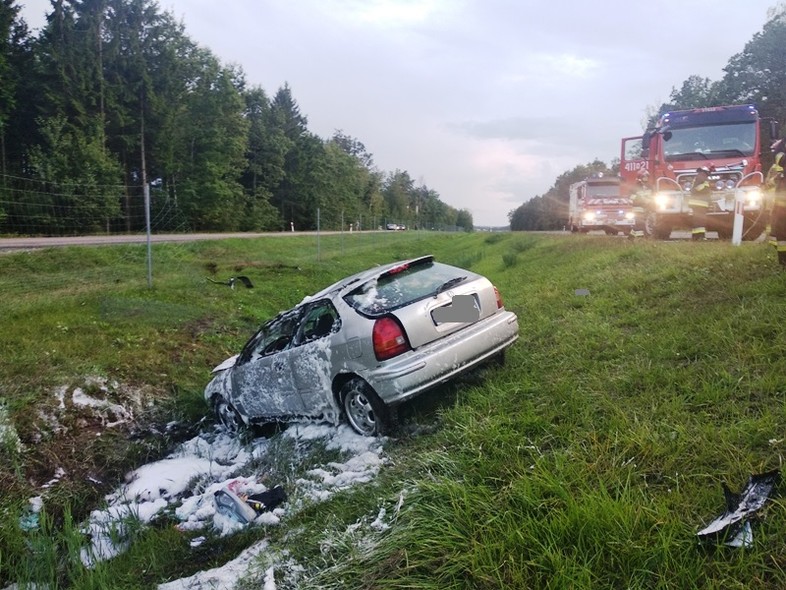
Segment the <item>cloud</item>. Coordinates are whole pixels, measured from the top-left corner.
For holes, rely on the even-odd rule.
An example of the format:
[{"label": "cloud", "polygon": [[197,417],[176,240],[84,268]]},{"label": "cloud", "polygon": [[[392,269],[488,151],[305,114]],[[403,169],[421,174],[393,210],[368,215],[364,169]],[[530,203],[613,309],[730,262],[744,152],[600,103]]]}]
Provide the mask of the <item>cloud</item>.
[{"label": "cloud", "polygon": [[568,53],[532,53],[522,57],[515,73],[508,74],[505,79],[511,83],[531,82],[536,81],[540,84],[575,84],[577,80],[583,80],[590,79],[598,73],[602,66],[600,61],[587,57],[581,57]]},{"label": "cloud", "polygon": [[358,19],[361,23],[390,28],[410,26],[420,24],[427,21],[441,10],[444,3],[438,0],[411,0],[407,1],[385,0],[354,0],[348,3],[348,14]]}]

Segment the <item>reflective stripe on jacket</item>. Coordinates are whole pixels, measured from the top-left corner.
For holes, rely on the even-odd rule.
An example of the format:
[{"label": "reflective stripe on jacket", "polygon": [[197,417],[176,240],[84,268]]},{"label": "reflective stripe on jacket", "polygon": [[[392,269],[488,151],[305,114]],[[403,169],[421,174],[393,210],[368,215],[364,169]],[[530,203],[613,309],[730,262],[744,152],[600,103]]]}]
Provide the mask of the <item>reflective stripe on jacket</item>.
[{"label": "reflective stripe on jacket", "polygon": [[693,185],[690,192],[689,205],[691,207],[701,207],[708,208],[711,192],[711,188],[709,182],[706,180],[698,184]]}]

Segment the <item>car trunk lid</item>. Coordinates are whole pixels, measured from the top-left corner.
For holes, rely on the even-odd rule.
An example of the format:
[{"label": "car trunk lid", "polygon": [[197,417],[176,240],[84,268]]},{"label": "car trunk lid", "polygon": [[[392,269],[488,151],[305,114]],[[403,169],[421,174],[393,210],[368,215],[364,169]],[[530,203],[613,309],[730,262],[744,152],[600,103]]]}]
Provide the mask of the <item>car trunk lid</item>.
[{"label": "car trunk lid", "polygon": [[427,298],[419,300],[392,312],[403,326],[411,346],[415,349],[463,329],[497,312],[497,302],[494,288],[488,280],[481,278],[476,278]]}]

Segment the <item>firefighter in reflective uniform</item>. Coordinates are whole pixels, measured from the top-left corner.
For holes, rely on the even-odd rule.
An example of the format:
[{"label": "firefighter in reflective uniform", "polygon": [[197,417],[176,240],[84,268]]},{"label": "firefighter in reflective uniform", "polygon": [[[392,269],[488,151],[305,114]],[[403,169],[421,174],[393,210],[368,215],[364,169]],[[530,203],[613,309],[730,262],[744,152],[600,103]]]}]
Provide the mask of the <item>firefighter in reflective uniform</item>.
[{"label": "firefighter in reflective uniform", "polygon": [[630,238],[639,238],[645,236],[644,228],[646,215],[650,204],[652,191],[649,182],[649,172],[645,169],[641,169],[637,175],[637,191],[632,195],[633,211],[635,215],[635,224],[629,235]]},{"label": "firefighter in reflective uniform", "polygon": [[786,157],[786,141],[782,138],[773,144],[772,149],[775,153],[775,160],[768,172],[765,184],[773,193],[773,204],[770,218],[772,235],[775,239],[779,265],[786,267],[786,178],[784,178],[784,157]]},{"label": "firefighter in reflective uniform", "polygon": [[710,205],[711,189],[708,179],[710,171],[706,166],[698,168],[690,191],[689,204],[692,210],[693,225],[692,232],[692,240],[697,241],[706,240],[706,222],[708,210]]},{"label": "firefighter in reflective uniform", "polygon": [[776,189],[779,179],[783,176],[784,170],[783,166],[784,148],[784,140],[780,139],[775,142],[771,145],[771,151],[775,154],[774,161],[767,174],[764,185],[765,191],[770,194],[766,200],[766,208],[767,218],[766,233],[768,242],[772,247],[777,247],[776,237],[772,231],[773,211]]}]

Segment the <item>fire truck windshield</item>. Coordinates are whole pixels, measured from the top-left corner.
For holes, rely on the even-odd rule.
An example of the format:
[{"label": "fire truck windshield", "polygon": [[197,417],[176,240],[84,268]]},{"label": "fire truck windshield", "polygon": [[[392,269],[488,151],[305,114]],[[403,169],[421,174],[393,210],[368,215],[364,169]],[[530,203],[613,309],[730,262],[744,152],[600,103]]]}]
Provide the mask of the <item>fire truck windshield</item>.
[{"label": "fire truck windshield", "polygon": [[694,127],[684,127],[670,128],[662,134],[665,161],[688,160],[701,160],[713,158],[734,157],[748,157],[754,154],[756,142],[757,124],[753,122]]},{"label": "fire truck windshield", "polygon": [[619,196],[620,188],[618,183],[614,184],[593,184],[587,187],[587,193],[589,197],[610,197]]}]

